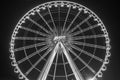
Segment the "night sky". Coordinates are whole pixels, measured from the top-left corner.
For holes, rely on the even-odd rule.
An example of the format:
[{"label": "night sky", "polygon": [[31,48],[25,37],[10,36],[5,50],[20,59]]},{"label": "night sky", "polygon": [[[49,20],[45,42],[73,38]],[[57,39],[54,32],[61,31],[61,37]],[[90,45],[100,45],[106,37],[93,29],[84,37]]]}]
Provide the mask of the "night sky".
[{"label": "night sky", "polygon": [[[9,58],[10,53],[9,52],[9,45],[12,33],[15,26],[21,17],[28,11],[34,7],[44,2],[48,1],[50,0],[5,0],[0,2],[1,3],[0,7],[1,12],[0,21],[1,19],[0,28],[0,36],[1,34],[0,42],[1,46],[0,51],[1,49],[0,56],[0,80],[18,80],[17,76],[18,75],[13,72],[13,68],[10,64],[11,60]],[[107,65],[107,71],[104,72],[103,79],[101,80],[119,80],[120,73],[120,69],[119,50],[119,42],[120,28],[119,21],[120,21],[118,17],[120,17],[119,10],[120,10],[119,6],[120,4],[117,4],[120,2],[114,2],[118,0],[111,0],[74,0],[72,1],[77,2],[87,7],[96,13],[101,19],[105,25],[108,31],[110,39],[111,39],[111,45],[112,47],[111,51],[112,55],[110,58],[110,64]]]}]

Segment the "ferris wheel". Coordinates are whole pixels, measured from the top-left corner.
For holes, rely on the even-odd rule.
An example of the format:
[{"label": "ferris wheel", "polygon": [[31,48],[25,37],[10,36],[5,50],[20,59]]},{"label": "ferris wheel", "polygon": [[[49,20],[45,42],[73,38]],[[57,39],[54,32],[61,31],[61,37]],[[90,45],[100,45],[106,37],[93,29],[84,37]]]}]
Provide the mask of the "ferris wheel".
[{"label": "ferris wheel", "polygon": [[111,46],[110,45],[110,40],[105,26],[98,16],[92,11],[86,7],[80,4],[74,2],[68,1],[51,1],[39,5],[27,12],[19,21],[15,28],[11,37],[10,48],[11,55],[10,56],[12,66],[14,66],[14,72],[19,74],[19,79],[30,80],[96,80],[103,75],[102,72],[106,70],[106,66],[109,62],[108,58],[111,54],[109,50],[110,50]]}]

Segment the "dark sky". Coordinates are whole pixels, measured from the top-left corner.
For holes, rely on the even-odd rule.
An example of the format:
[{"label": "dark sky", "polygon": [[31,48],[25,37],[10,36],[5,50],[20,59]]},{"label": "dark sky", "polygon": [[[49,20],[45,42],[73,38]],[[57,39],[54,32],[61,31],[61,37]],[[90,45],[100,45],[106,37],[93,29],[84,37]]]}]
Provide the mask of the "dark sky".
[{"label": "dark sky", "polygon": [[[18,80],[17,78],[17,74],[14,74],[13,69],[14,68],[10,66],[9,51],[9,44],[12,32],[15,27],[15,26],[21,17],[29,10],[43,2],[50,1],[48,0],[4,0],[0,2],[1,3],[0,7],[1,13],[0,17],[1,22],[0,29],[1,39],[0,37],[1,46],[0,51],[1,49],[0,56],[0,80]],[[107,29],[111,40],[112,50],[111,48],[112,55],[110,59],[110,63],[106,72],[104,72],[103,80],[119,80],[120,71],[119,67],[120,69],[119,51],[119,42],[120,28],[119,21],[120,21],[118,17],[120,16],[119,11],[120,10],[119,6],[120,4],[117,4],[120,2],[114,2],[118,0],[112,0],[72,0],[79,3],[89,8],[93,11],[101,18]]]}]

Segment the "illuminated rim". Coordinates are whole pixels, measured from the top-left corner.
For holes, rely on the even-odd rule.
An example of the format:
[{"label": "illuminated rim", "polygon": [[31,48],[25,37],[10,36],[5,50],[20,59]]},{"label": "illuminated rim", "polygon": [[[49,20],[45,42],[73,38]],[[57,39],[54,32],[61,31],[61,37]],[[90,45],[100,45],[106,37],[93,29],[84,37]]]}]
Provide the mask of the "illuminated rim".
[{"label": "illuminated rim", "polygon": [[[105,57],[103,60],[103,62],[99,70],[95,73],[94,77],[92,77],[93,80],[98,78],[96,77],[102,77],[102,71],[105,71],[106,69],[106,64],[110,63],[109,62],[108,56],[109,58],[111,54],[109,51],[111,47],[110,45],[110,41],[107,30],[106,29],[103,23],[97,15],[92,11],[86,7],[82,5],[72,2],[68,1],[53,1],[49,2],[39,5],[36,7],[32,9],[23,16],[18,23],[15,28],[12,35],[10,45],[10,53],[11,51],[10,59],[12,59],[12,63],[11,61],[12,66],[16,66],[15,67],[14,69],[15,73],[19,73],[19,79],[22,79],[29,80],[24,74],[19,67],[17,62],[16,59],[15,55],[14,52],[15,54],[15,49],[14,49],[17,32],[18,33],[20,32],[18,31],[21,27],[22,24],[26,22],[24,21],[29,18],[30,15],[36,15],[34,14],[36,11],[40,11],[38,10],[43,9],[44,11],[45,7],[47,7],[52,8],[50,7],[55,6],[57,7],[59,5],[62,7],[66,6],[70,7],[68,6],[71,6],[76,9],[77,7],[79,10],[83,10],[85,14],[86,13],[87,15],[87,13],[92,17],[94,17],[94,20],[98,22],[97,26],[98,25],[100,28],[101,26],[101,29],[104,35],[106,45],[104,49],[106,50]],[[92,58],[94,58],[93,56]]]}]

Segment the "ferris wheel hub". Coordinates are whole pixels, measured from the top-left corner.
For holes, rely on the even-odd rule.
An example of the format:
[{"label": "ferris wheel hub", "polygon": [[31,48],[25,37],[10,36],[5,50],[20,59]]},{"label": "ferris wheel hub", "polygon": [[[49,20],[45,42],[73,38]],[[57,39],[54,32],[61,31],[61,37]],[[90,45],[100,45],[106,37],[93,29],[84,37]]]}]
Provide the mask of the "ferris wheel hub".
[{"label": "ferris wheel hub", "polygon": [[58,42],[65,39],[67,37],[65,36],[56,36],[53,38],[55,39],[53,40]]}]

